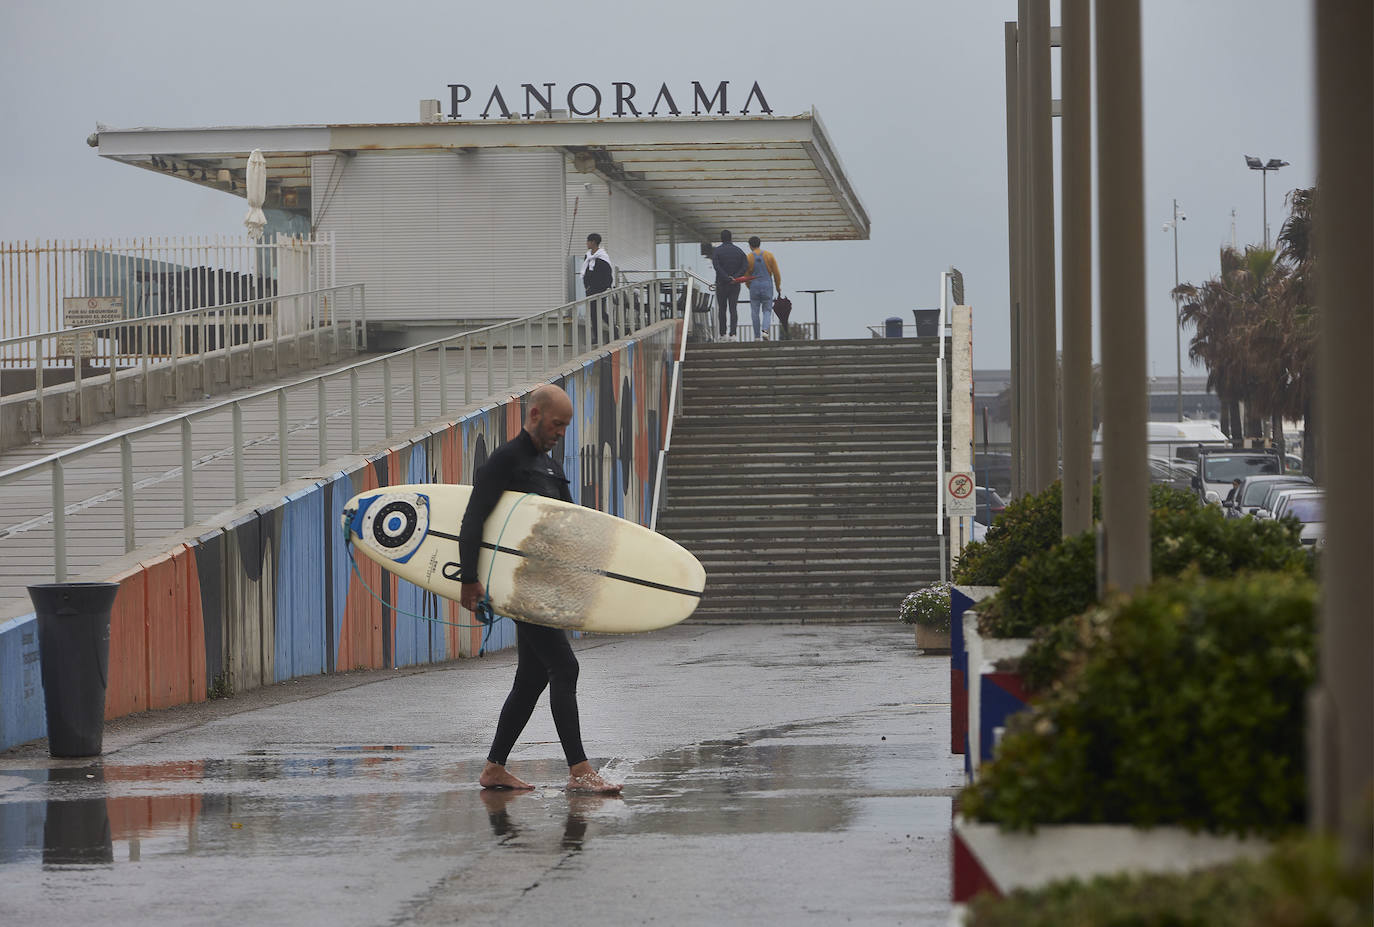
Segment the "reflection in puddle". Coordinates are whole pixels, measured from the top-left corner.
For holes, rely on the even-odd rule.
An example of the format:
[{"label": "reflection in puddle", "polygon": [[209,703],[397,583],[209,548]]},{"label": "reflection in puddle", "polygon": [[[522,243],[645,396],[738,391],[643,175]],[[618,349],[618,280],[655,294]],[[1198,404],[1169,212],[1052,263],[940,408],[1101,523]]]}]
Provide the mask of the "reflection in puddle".
[{"label": "reflection in puddle", "polygon": [[[520,793],[476,789],[480,760],[455,760],[447,750],[421,745],[322,745],[211,760],[144,765],[90,765],[6,773],[0,788],[0,865],[41,862],[44,867],[94,865],[180,856],[257,858],[331,856],[366,857],[385,848],[434,857],[478,850],[578,853],[597,838],[643,834],[692,836],[910,830],[949,814],[949,798],[915,792],[946,783],[912,782],[912,745],[900,743],[886,712],[836,726],[823,723],[772,728],[703,743],[636,760],[626,768],[624,796],[570,795],[555,787]],[[567,770],[560,760],[528,758],[520,767],[534,782],[562,782]]]},{"label": "reflection in puddle", "polygon": [[349,745],[334,747],[336,751],[386,752],[394,752],[428,750],[433,748],[429,745]]},{"label": "reflection in puddle", "polygon": [[[114,860],[110,817],[106,796],[99,795],[47,802],[43,833],[42,859],[45,867],[110,863]],[[54,768],[49,770],[50,789],[74,782],[84,786],[103,783],[103,771],[99,767]]]}]

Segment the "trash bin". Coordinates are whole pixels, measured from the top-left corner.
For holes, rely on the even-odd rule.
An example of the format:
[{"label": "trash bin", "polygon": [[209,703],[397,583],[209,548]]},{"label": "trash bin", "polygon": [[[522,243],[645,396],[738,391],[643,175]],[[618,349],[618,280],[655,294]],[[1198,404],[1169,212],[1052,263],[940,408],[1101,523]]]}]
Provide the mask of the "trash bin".
[{"label": "trash bin", "polygon": [[888,338],[898,338],[902,337],[902,320],[898,317],[890,317],[885,320],[885,336]]},{"label": "trash bin", "polygon": [[912,311],[915,319],[916,333],[917,337],[935,337],[939,335],[939,309],[916,309]]},{"label": "trash bin", "polygon": [[50,755],[54,757],[92,756],[101,754],[109,661],[110,615],[120,585],[103,582],[34,584],[27,587],[37,615],[41,679],[43,683]]}]

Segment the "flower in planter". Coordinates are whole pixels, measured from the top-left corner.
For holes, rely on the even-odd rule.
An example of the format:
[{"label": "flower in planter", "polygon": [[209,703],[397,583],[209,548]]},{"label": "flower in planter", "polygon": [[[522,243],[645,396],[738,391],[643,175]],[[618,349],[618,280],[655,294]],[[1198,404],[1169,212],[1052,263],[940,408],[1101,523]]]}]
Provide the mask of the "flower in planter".
[{"label": "flower in planter", "polygon": [[940,582],[909,594],[902,603],[899,609],[899,618],[903,623],[914,624],[939,632],[948,633],[950,629],[951,609],[950,592],[952,583]]}]

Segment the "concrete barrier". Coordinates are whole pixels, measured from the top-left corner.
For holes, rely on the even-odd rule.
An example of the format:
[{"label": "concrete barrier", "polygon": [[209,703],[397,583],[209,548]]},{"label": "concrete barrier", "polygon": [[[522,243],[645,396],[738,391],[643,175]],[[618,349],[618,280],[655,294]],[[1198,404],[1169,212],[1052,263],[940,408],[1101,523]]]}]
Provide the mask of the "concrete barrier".
[{"label": "concrete barrier", "polygon": [[[507,396],[458,420],[411,434],[393,446],[348,461],[328,477],[294,483],[280,496],[259,499],[158,548],[141,549],[112,570],[121,587],[112,612],[107,718],[239,692],[305,675],[441,662],[514,645],[513,623],[501,620],[488,632],[407,617],[407,612],[462,625],[477,625],[456,603],[426,594],[361,557],[354,572],[338,530],[343,504],[356,493],[402,482],[470,482],[475,469],[521,426],[521,396]],[[652,328],[638,341],[613,345],[602,354],[550,377],[573,397],[574,415],[565,437],[563,462],[574,500],[647,526],[681,323],[670,320]],[[34,615],[0,624],[0,750],[46,735]]]}]

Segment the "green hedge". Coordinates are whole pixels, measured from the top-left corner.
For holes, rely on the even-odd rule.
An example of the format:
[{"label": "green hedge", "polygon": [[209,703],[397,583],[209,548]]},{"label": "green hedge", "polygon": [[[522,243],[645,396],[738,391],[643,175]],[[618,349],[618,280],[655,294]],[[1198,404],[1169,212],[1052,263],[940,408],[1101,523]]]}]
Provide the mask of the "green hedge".
[{"label": "green hedge", "polygon": [[[1062,484],[1057,481],[1043,491],[1035,494],[1026,494],[1010,502],[989,528],[984,541],[970,543],[964,548],[952,573],[955,582],[964,585],[996,585],[1027,554],[1043,550],[1058,541],[1062,533]],[[1094,489],[1094,518],[1100,515],[1099,493]]]},{"label": "green hedge", "polygon": [[1065,880],[1037,890],[1018,890],[1004,899],[982,894],[969,905],[967,925],[975,927],[1231,927],[1365,927],[1374,922],[1374,873],[1368,865],[1355,870],[1341,865],[1335,847],[1324,841],[1310,839],[1282,844],[1264,860],[1240,862],[1187,874],[1102,876],[1087,882]]},{"label": "green hedge", "polygon": [[[1062,483],[1057,481],[1039,493],[1025,495],[1010,503],[988,530],[984,541],[971,543],[964,548],[952,574],[956,583],[967,585],[998,585],[1025,556],[1044,551],[1062,539]],[[1196,509],[1199,505],[1194,494],[1161,484],[1152,484],[1150,488],[1150,505],[1152,510],[1167,508],[1185,510]],[[1093,520],[1100,520],[1101,500],[1100,483],[1093,486]]]},{"label": "green hedge", "polygon": [[998,822],[1014,830],[1054,823],[1120,823],[1141,826],[1176,825],[1222,832],[1280,834],[1303,823],[1305,807],[1304,708],[1314,673],[1315,584],[1307,577],[1268,572],[1212,581],[1190,576],[1157,582],[1135,596],[1095,613],[1068,675],[1028,709],[1013,716],[995,758],[962,793],[962,810],[972,819]]},{"label": "green hedge", "polygon": [[[1308,574],[1311,563],[1299,540],[1300,527],[1295,522],[1249,519],[1226,519],[1218,506],[1172,505],[1170,496],[1151,511],[1151,567],[1153,577],[1177,576],[1189,568],[1211,577],[1230,576],[1241,570],[1272,570]],[[979,633],[1000,637],[1026,637],[1082,612],[1097,601],[1095,536],[1086,533],[1053,543],[1036,556],[1023,558],[1004,578],[997,595],[979,604]]]}]

